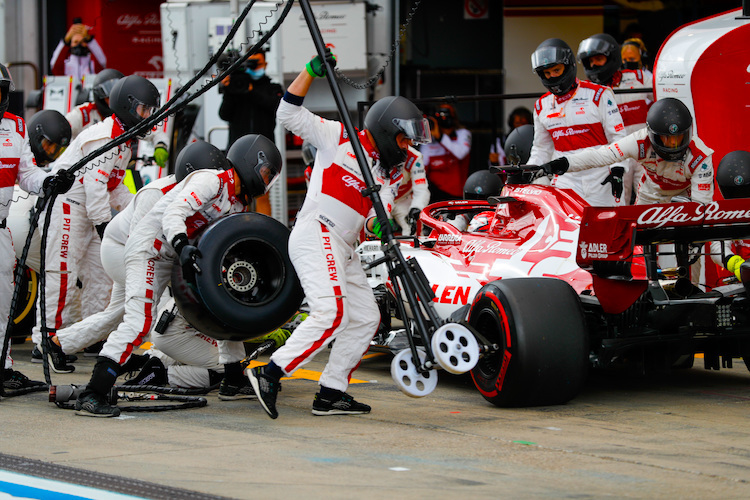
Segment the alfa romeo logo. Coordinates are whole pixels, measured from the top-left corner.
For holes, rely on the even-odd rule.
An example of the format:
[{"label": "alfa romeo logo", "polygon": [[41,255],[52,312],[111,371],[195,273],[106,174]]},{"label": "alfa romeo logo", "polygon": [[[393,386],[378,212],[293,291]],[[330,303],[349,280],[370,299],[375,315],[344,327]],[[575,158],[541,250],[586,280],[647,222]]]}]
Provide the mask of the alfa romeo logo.
[{"label": "alfa romeo logo", "polygon": [[670,124],[668,128],[669,132],[672,134],[676,133],[678,130],[678,126],[675,124]]},{"label": "alfa romeo logo", "polygon": [[736,176],[735,176],[733,180],[735,184],[736,185],[740,186],[741,185],[744,183],[744,178],[740,175]]}]

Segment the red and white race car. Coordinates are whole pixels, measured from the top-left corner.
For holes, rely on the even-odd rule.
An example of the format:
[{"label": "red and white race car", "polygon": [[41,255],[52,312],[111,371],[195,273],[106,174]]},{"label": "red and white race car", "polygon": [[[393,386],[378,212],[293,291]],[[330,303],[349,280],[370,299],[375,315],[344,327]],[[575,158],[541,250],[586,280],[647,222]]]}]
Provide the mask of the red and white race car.
[{"label": "red and white race car", "polygon": [[[582,388],[590,367],[630,366],[640,369],[692,366],[694,353],[703,352],[707,369],[730,365],[733,357],[750,357],[750,303],[744,286],[736,281],[708,291],[689,282],[689,269],[704,241],[750,237],[750,210],[744,200],[725,200],[706,205],[681,203],[613,208],[591,208],[573,191],[535,185],[505,185],[501,197],[487,201],[456,201],[431,204],[421,214],[418,232],[427,236],[400,241],[403,257],[415,259],[434,292],[433,307],[445,321],[467,323],[479,345],[479,359],[470,371],[476,387],[487,400],[499,406],[559,405],[575,397]],[[404,331],[393,327],[388,319],[401,320],[395,302],[398,295],[383,263],[367,271],[385,319],[372,344],[398,351],[407,346]],[[405,360],[397,356],[391,370],[397,385],[410,396],[422,396],[407,373],[396,366]],[[481,231],[461,232],[450,221],[455,218],[477,216],[490,218]],[[379,242],[366,242],[357,249],[365,267],[383,256]],[[442,339],[460,353],[462,339]],[[675,265],[664,269],[658,263],[667,256]],[[405,304],[408,316],[415,304]],[[421,383],[431,383],[429,374]]]}]

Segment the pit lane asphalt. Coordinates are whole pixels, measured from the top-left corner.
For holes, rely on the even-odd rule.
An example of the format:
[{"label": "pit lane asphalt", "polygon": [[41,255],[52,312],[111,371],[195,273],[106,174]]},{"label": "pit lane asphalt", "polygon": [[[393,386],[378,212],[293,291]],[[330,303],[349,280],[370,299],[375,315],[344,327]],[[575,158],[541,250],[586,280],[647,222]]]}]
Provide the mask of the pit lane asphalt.
[{"label": "pit lane asphalt", "polygon": [[[467,377],[440,373],[440,382],[433,394],[421,399],[408,398],[397,389],[389,374],[390,355],[366,358],[353,377],[369,382],[350,386],[350,394],[374,407],[370,415],[317,417],[311,414],[311,403],[318,384],[309,380],[285,380],[279,398],[280,418],[271,421],[256,401],[219,401],[216,392],[208,394],[208,407],[161,413],[129,413],[115,420],[79,417],[48,402],[44,392],[0,400],[2,453],[214,495],[237,498],[303,497],[307,499],[394,498],[750,498],[750,373],[739,359],[732,368],[714,372],[702,369],[702,360],[696,360],[696,367],[645,379],[622,374],[592,374],[583,393],[567,405],[503,410],[484,401]],[[75,374],[52,374],[53,384],[87,383],[94,359],[80,357]],[[29,363],[31,344],[13,346],[17,370],[43,380],[41,365]],[[320,371],[327,354],[304,367]]]}]

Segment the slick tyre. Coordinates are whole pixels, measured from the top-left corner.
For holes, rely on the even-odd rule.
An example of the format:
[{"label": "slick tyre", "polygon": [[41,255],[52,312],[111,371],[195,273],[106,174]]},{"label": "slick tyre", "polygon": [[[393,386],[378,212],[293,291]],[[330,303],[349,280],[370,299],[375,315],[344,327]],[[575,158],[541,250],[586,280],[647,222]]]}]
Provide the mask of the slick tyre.
[{"label": "slick tyre", "polygon": [[581,391],[587,374],[589,349],[584,314],[576,292],[564,281],[551,278],[520,278],[494,281],[487,284],[478,293],[471,307],[469,322],[491,344],[498,344],[501,348],[493,354],[485,354],[470,373],[477,388],[486,400],[499,407],[518,407],[562,404],[573,398]]},{"label": "slick tyre", "polygon": [[173,291],[178,308],[188,322],[200,331],[219,340],[245,340],[261,336],[279,327],[297,312],[304,295],[297,276],[288,256],[289,230],[281,223],[265,215],[254,213],[242,213],[223,217],[206,228],[194,242],[202,256],[196,260],[202,273],[185,272],[177,262],[173,267],[172,278]]}]

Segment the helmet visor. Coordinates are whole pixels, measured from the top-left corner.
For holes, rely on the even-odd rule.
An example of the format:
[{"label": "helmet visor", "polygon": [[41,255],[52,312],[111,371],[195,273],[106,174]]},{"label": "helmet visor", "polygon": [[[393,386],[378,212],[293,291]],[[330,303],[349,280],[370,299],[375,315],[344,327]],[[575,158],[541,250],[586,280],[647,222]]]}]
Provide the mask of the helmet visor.
[{"label": "helmet visor", "polygon": [[588,38],[580,43],[578,50],[578,57],[580,61],[591,56],[599,54],[609,56],[613,48],[608,41],[597,38]]},{"label": "helmet visor", "polygon": [[258,151],[258,162],[255,167],[255,171],[259,180],[261,181],[264,186],[264,192],[268,192],[273,185],[279,178],[279,172],[267,158],[263,151]]},{"label": "helmet visor", "polygon": [[15,88],[12,77],[10,74],[8,69],[4,65],[0,64],[0,84],[2,84],[2,88],[5,92],[7,87],[7,91],[14,91]]},{"label": "helmet visor", "polygon": [[56,143],[45,137],[42,137],[41,142],[41,146],[51,161],[55,160],[63,153],[67,146]]},{"label": "helmet visor", "polygon": [[406,137],[416,144],[429,144],[432,140],[428,118],[423,117],[420,119],[404,119],[394,118],[393,123],[401,130],[405,133]]},{"label": "helmet visor", "polygon": [[114,85],[118,82],[118,79],[114,79],[108,80],[100,84],[95,86],[93,90],[94,96],[100,99],[108,98]]},{"label": "helmet visor", "polygon": [[571,53],[570,50],[565,48],[552,46],[546,46],[538,49],[532,54],[531,59],[532,67],[534,71],[553,66],[557,64],[570,64],[574,62],[570,60]]}]

